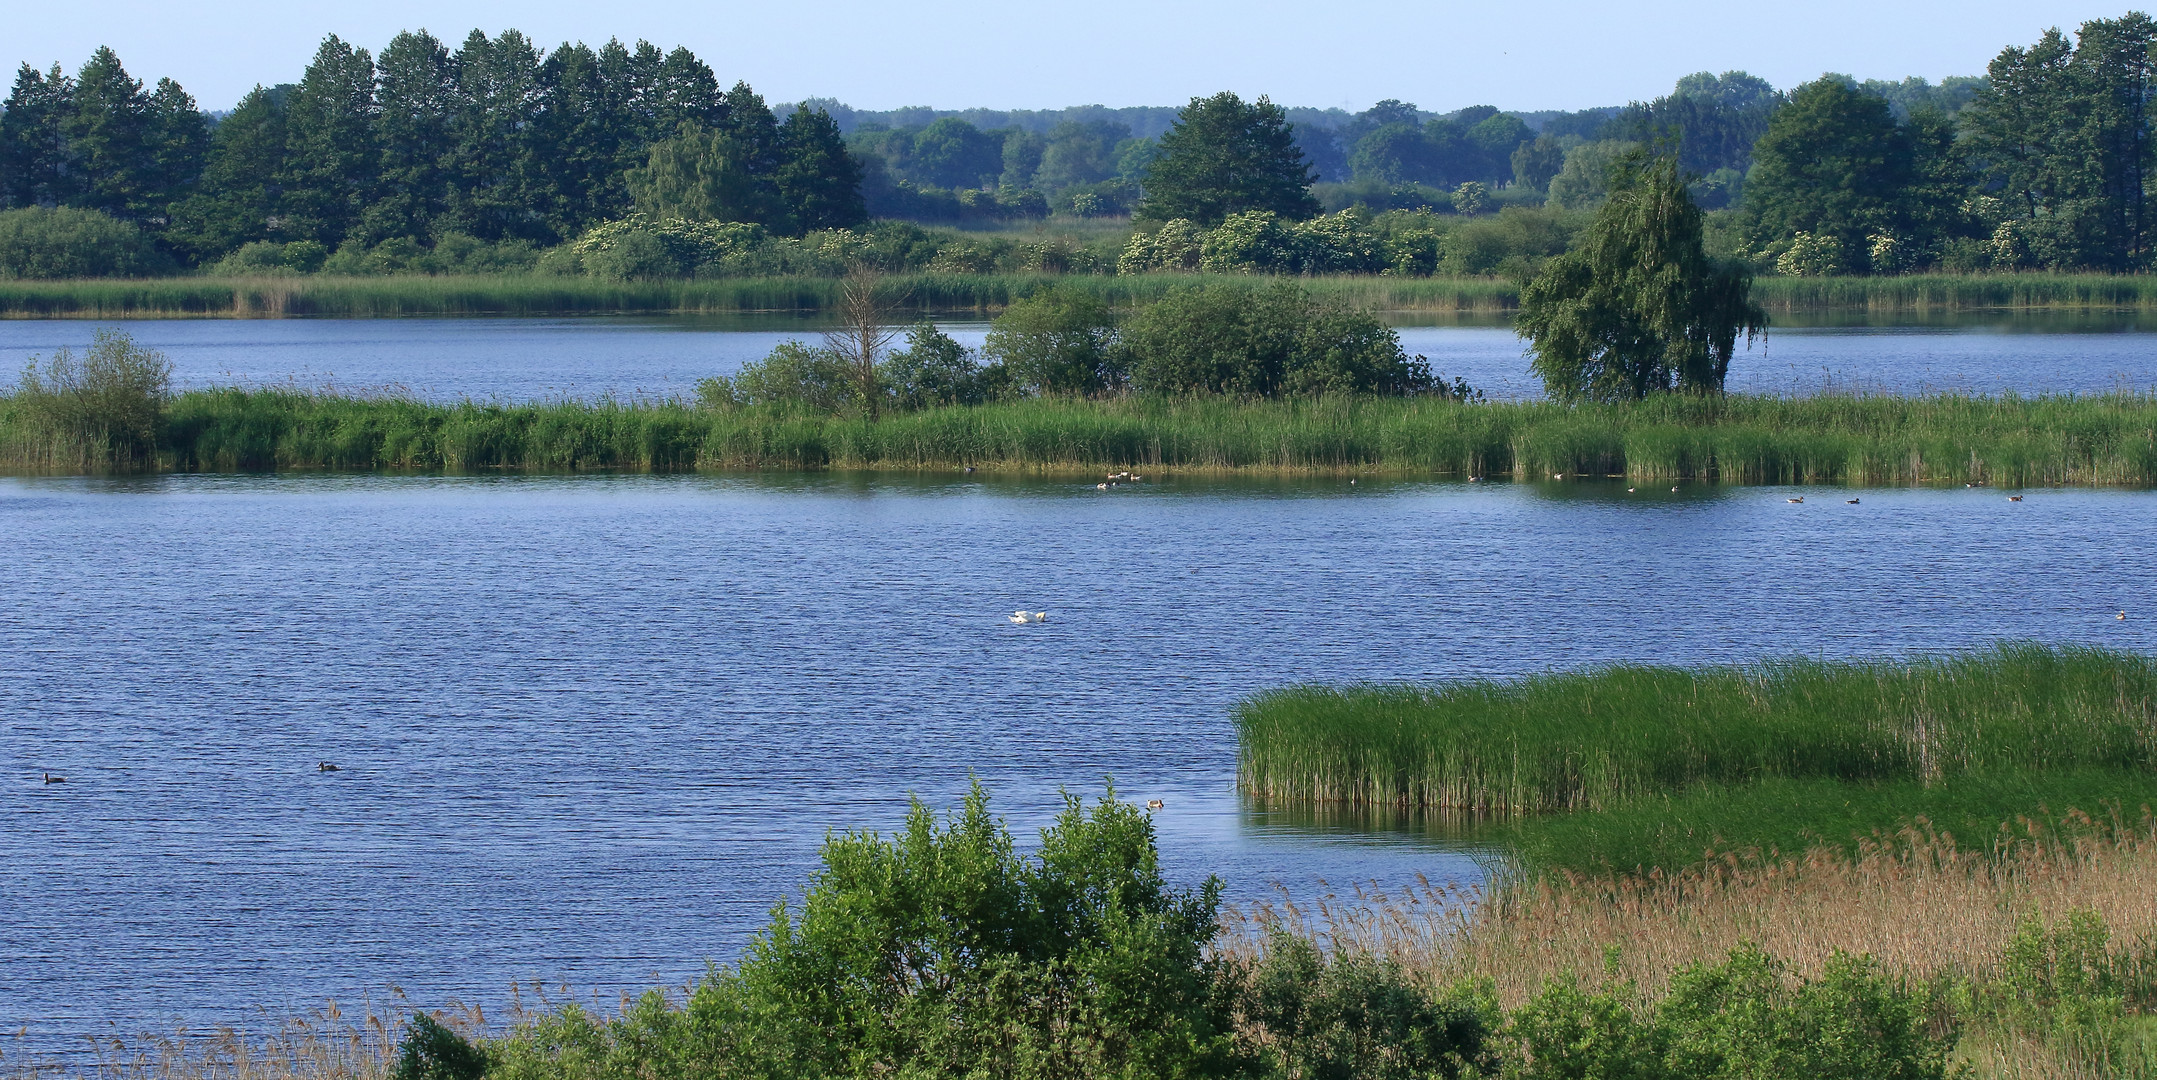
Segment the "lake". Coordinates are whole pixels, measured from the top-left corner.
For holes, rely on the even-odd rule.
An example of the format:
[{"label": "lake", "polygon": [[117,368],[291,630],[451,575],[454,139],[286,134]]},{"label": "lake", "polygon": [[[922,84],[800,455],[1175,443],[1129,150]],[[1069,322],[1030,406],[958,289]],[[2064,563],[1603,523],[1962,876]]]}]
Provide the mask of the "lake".
[{"label": "lake", "polygon": [[[364,392],[403,391],[438,400],[526,400],[567,398],[692,396],[698,379],[732,373],[785,340],[815,340],[820,324],[792,316],[744,315],[719,317],[627,317],[331,320],[323,319],[252,320],[0,321],[0,377],[11,377],[30,357],[85,346],[98,326],[118,326],[170,357],[180,387],[290,385]],[[1976,315],[1926,325],[1879,324],[1837,319],[1790,320],[1732,362],[1730,389],[1749,392],[1814,393],[1826,388],[1892,392],[2051,393],[2157,389],[2157,337],[2139,315]],[[1505,325],[1394,317],[1406,351],[1427,356],[1437,370],[1503,398],[1537,397],[1541,386],[1529,372],[1521,341]],[[979,347],[988,326],[970,317],[941,325],[968,346]]]},{"label": "lake", "polygon": [[[1284,682],[1495,677],[1614,661],[1714,662],[1794,655],[1870,657],[1973,647],[2007,637],[2157,650],[2157,496],[2144,492],[2033,489],[2017,504],[1990,490],[1819,490],[1685,486],[1636,494],[1609,483],[1178,481],[1096,492],[1090,484],[963,476],[824,475],[444,478],[319,476],[0,480],[0,897],[0,1025],[43,1052],[82,1046],[82,1034],[236,1022],[404,989],[417,1003],[501,1002],[512,981],[539,979],[605,995],[681,982],[735,955],[775,902],[800,891],[828,831],[895,827],[911,793],[945,808],[977,777],[1023,837],[1056,809],[1059,789],[1166,801],[1157,818],[1166,872],[1185,885],[1218,873],[1235,899],[1363,882],[1478,881],[1486,853],[1416,827],[1348,829],[1246,805],[1234,793],[1233,701]],[[159,323],[155,334],[521,334],[511,323]],[[1046,624],[1013,627],[1004,615],[1017,607],[1050,611]]]}]

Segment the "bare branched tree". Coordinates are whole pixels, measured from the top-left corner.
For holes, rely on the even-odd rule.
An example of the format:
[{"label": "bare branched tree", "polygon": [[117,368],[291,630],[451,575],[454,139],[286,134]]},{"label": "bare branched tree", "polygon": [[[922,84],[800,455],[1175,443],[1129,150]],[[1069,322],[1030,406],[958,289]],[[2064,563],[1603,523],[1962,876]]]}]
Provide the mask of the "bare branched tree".
[{"label": "bare branched tree", "polygon": [[858,263],[840,282],[837,310],[841,325],[823,335],[825,348],[844,359],[852,373],[856,388],[871,420],[878,419],[881,391],[877,375],[878,363],[899,331],[892,323],[898,298],[884,285],[880,271]]}]

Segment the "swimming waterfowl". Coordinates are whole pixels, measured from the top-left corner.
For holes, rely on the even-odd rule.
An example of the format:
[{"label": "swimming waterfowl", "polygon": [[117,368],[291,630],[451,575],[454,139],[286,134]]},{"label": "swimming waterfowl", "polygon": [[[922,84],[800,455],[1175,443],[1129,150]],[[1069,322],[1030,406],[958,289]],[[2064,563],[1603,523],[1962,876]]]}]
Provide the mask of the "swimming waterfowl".
[{"label": "swimming waterfowl", "polygon": [[2121,620],[2125,620],[2127,616],[2123,609],[2117,614],[2116,619]]},{"label": "swimming waterfowl", "polygon": [[1046,621],[1047,615],[1045,611],[1029,612],[1022,609],[1009,615],[1009,620],[1015,624],[1037,623]]},{"label": "swimming waterfowl", "polygon": [[1674,493],[1679,490],[1679,486],[1673,486],[1670,490]]},{"label": "swimming waterfowl", "polygon": [[1097,490],[1104,491],[1108,490],[1110,486],[1109,484],[1104,482],[1096,485]]},{"label": "swimming waterfowl", "polygon": [[1854,505],[1859,504],[1860,499],[1856,498],[1852,498],[1847,500],[1846,499],[1846,503]]},{"label": "swimming waterfowl", "polygon": [[2023,497],[2019,495],[2013,495],[2008,497],[2009,501],[2016,502],[2023,501]]},{"label": "swimming waterfowl", "polygon": [[319,772],[332,772],[341,771],[339,766],[325,760],[319,762],[317,767]]},{"label": "swimming waterfowl", "polygon": [[48,785],[66,782],[65,778],[46,772],[43,775],[43,783]]},{"label": "swimming waterfowl", "polygon": [[1165,805],[1164,801],[1159,799],[1153,799],[1146,802],[1146,807],[1149,811],[1163,809]]},{"label": "swimming waterfowl", "polygon": [[1787,499],[1787,502],[1794,504],[1800,504],[1804,502],[1803,497],[1793,497]]}]

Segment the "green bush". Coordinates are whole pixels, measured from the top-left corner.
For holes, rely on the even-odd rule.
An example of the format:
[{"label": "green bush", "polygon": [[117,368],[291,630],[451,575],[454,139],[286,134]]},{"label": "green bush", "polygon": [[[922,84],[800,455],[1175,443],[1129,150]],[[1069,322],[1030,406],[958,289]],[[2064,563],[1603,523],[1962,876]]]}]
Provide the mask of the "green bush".
[{"label": "green bush", "polygon": [[486,1052],[424,1013],[415,1013],[399,1046],[397,1061],[391,1070],[389,1080],[482,1080],[488,1071],[489,1063]]},{"label": "green bush", "polygon": [[322,268],[329,254],[323,244],[313,240],[282,242],[258,240],[243,245],[210,267],[210,273],[225,276],[246,276],[305,273],[314,273]]},{"label": "green bush", "polygon": [[1107,304],[1093,294],[1052,286],[1015,301],[993,322],[984,351],[1009,370],[1016,384],[1039,394],[1095,394],[1120,387],[1125,379],[1115,324]]},{"label": "green bush", "polygon": [[14,404],[54,457],[73,458],[87,464],[137,465],[150,457],[155,448],[161,420],[170,394],[170,364],[161,353],[136,345],[130,336],[121,331],[99,330],[94,333],[92,347],[79,358],[64,347],[42,363],[34,356],[22,373]]},{"label": "green bush", "polygon": [[983,366],[968,349],[938,330],[932,322],[923,321],[910,330],[907,347],[893,352],[879,367],[879,377],[894,407],[904,410],[916,410],[941,406],[976,405],[1008,395],[1010,391],[1008,370],[1001,363]]},{"label": "green bush", "polygon": [[762,360],[747,363],[734,377],[717,376],[703,380],[697,385],[698,405],[710,409],[750,406],[835,415],[857,400],[858,392],[848,360],[829,349],[796,342],[783,342]]},{"label": "green bush", "polygon": [[95,209],[28,207],[0,212],[0,279],[50,279],[108,277],[141,277],[173,272],[173,264],[138,227]]},{"label": "green bush", "polygon": [[552,1080],[604,1076],[683,1080],[729,1077],[1195,1077],[1230,1074],[1235,1058],[1215,994],[1215,965],[1202,955],[1217,926],[1218,881],[1189,892],[1168,889],[1157,867],[1152,825],[1144,812],[1109,795],[1089,809],[1073,796],[1032,855],[1021,855],[977,784],[957,814],[943,820],[917,802],[897,836],[851,833],[831,838],[798,913],[783,903],[736,970],[715,970],[679,1005],[650,993],[612,1021],[598,1021],[571,1007],[526,1021],[494,1051],[504,1080]]},{"label": "green bush", "polygon": [[1510,1057],[1505,1075],[1522,1080],[1867,1080],[1943,1080],[1956,1032],[1933,1030],[1928,1000],[1885,977],[1870,959],[1836,953],[1817,980],[1792,979],[1781,963],[1752,946],[1742,946],[1717,965],[1692,965],[1676,974],[1664,999],[1650,1006],[1635,1006],[1630,987],[1609,987],[1590,995],[1570,979],[1553,981],[1509,1018],[1501,1038]]},{"label": "green bush", "polygon": [[1264,289],[1217,284],[1180,287],[1138,311],[1123,330],[1134,385],[1144,390],[1167,393],[1203,392],[1263,396],[1322,394],[1407,394],[1428,390],[1434,384],[1426,361],[1403,353],[1396,334],[1371,315],[1338,302],[1315,299],[1295,285],[1283,282]]},{"label": "green bush", "polygon": [[1263,1074],[1314,1080],[1406,1080],[1429,1077],[1471,1077],[1495,1072],[1497,1048],[1493,1036],[1501,1014],[1487,984],[1472,984],[1436,997],[1413,981],[1399,962],[1351,952],[1328,959],[1309,939],[1274,931],[1259,962],[1226,967],[1222,981],[1239,1020],[1238,1045],[1247,1062]]}]

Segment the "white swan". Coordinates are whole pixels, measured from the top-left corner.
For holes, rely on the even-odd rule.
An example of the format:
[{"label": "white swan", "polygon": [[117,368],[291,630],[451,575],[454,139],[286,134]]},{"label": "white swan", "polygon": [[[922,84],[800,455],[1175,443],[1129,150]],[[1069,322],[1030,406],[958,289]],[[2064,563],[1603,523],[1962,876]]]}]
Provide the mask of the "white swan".
[{"label": "white swan", "polygon": [[1008,619],[1015,624],[1039,623],[1045,622],[1048,617],[1048,613],[1044,611],[1029,612],[1022,609],[1011,614]]},{"label": "white swan", "polygon": [[1010,622],[1021,625],[1028,623],[1030,619],[1028,612],[1021,610],[1013,613],[1008,617]]}]

